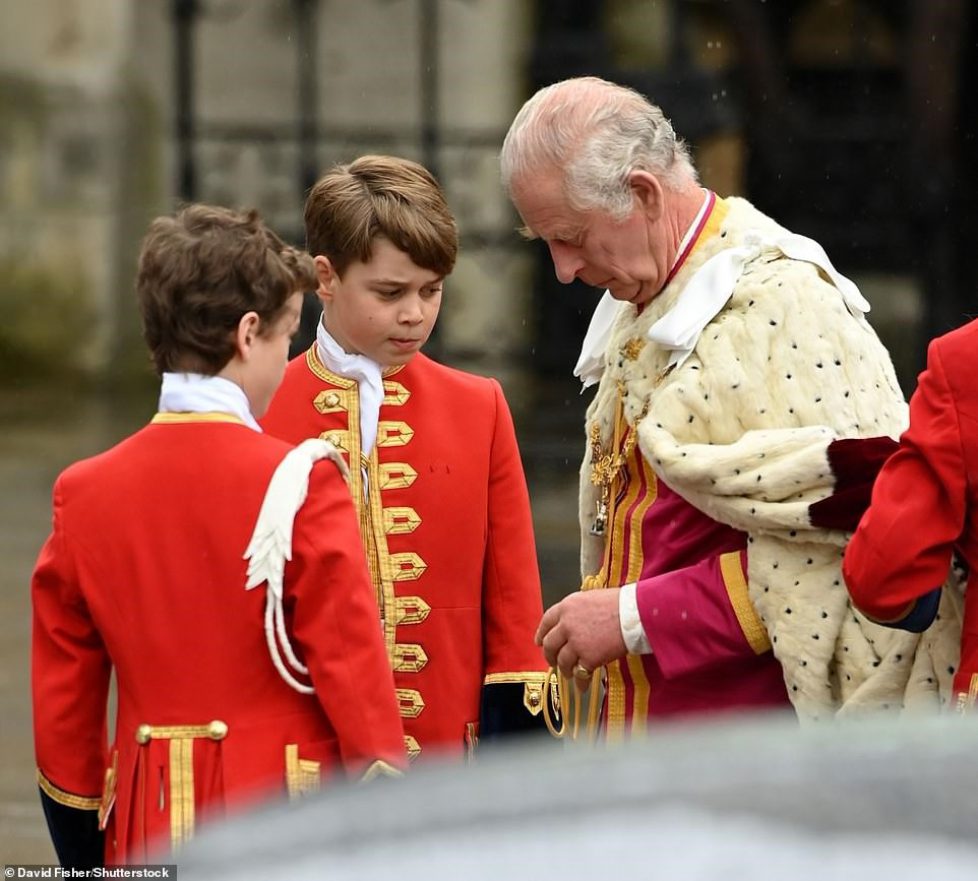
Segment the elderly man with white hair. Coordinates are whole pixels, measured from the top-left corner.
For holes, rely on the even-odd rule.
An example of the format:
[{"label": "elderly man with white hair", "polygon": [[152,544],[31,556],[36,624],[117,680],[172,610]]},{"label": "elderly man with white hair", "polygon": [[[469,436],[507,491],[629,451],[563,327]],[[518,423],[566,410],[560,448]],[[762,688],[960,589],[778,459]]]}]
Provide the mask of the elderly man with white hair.
[{"label": "elderly man with white hair", "polygon": [[855,528],[875,472],[906,423],[906,407],[887,352],[864,317],[870,306],[814,241],[791,233],[741,198],[722,198],[700,185],[688,151],[660,109],[631,89],[588,76],[547,86],[525,103],[508,132],[501,155],[503,182],[531,237],[546,241],[560,282],[581,281],[607,291],[595,313],[576,371],[585,385],[600,383],[587,414],[587,446],[581,470],[582,588],[546,611],[536,636],[551,664],[592,694],[591,721],[599,719],[609,741],[638,732],[656,717],[793,706],[802,720],[821,719],[855,708],[939,707],[949,692],[956,652],[956,594],[946,591],[947,614],[923,636],[871,624],[850,607],[839,569],[848,529]]}]

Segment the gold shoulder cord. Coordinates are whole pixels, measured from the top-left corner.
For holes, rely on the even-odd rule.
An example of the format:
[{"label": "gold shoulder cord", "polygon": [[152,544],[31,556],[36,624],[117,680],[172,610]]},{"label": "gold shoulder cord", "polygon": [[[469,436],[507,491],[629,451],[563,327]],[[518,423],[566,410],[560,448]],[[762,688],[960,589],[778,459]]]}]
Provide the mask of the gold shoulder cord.
[{"label": "gold shoulder cord", "polygon": [[[590,530],[591,534],[597,536],[605,535],[609,519],[613,516],[612,505],[614,488],[619,481],[636,446],[638,437],[637,428],[648,412],[651,401],[647,400],[636,422],[636,426],[623,441],[623,435],[626,425],[624,414],[624,384],[619,380],[615,411],[612,443],[607,448],[601,443],[600,424],[594,420],[589,429],[589,442],[591,453],[590,482],[601,490],[596,506],[596,515]],[[662,372],[658,378],[656,386],[669,371]]]}]

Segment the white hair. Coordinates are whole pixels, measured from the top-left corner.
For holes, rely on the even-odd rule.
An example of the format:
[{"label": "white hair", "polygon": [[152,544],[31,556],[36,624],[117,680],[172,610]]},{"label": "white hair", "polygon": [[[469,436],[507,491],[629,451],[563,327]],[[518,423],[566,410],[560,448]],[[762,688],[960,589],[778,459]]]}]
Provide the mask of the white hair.
[{"label": "white hair", "polygon": [[511,195],[513,184],[531,173],[555,168],[564,170],[564,189],[570,203],[576,210],[602,209],[621,220],[632,210],[632,196],[628,178],[631,171],[643,170],[655,175],[666,189],[679,190],[697,182],[698,177],[686,146],[658,107],[634,90],[593,76],[564,80],[541,89],[524,104],[514,120],[504,140],[500,158],[503,185]]}]

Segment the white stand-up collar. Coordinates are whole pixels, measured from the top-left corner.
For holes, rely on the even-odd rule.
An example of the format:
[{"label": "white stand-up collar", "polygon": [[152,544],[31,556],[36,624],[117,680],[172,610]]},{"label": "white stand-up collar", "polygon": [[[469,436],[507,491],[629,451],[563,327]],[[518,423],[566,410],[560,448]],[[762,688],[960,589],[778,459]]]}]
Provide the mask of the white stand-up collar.
[{"label": "white stand-up collar", "polygon": [[376,440],[380,407],[384,397],[382,368],[378,363],[363,355],[346,353],[325,328],[325,312],[317,327],[317,354],[326,368],[332,372],[357,383],[360,403],[360,415],[361,449],[364,456],[369,456]]},{"label": "white stand-up collar", "polygon": [[158,408],[159,412],[197,413],[210,412],[228,413],[236,417],[253,430],[262,432],[251,411],[247,397],[241,387],[232,381],[219,376],[177,372],[164,372],[162,381]]}]

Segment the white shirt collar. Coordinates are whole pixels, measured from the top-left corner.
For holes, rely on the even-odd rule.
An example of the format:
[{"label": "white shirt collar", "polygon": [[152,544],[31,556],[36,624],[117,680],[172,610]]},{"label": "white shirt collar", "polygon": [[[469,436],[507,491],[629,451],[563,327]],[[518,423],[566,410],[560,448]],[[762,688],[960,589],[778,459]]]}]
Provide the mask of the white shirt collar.
[{"label": "white shirt collar", "polygon": [[262,432],[251,411],[247,397],[241,387],[229,380],[219,376],[177,372],[164,372],[162,381],[158,408],[160,412],[219,412],[232,414],[255,431]]}]

